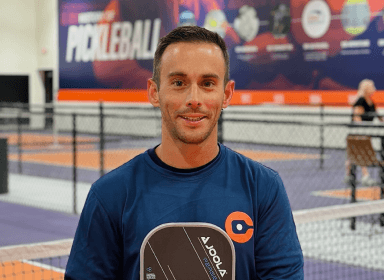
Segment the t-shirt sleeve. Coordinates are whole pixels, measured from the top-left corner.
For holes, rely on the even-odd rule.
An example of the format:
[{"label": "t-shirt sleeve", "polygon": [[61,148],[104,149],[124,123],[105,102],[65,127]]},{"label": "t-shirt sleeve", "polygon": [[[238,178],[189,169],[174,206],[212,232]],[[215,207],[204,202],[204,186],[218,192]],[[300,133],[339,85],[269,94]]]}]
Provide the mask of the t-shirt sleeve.
[{"label": "t-shirt sleeve", "polygon": [[121,273],[122,267],[122,253],[120,243],[121,238],[119,233],[118,226],[112,222],[97,196],[92,190],[89,193],[81,215],[66,268],[65,277],[66,280],[95,279],[122,279]]},{"label": "t-shirt sleeve", "polygon": [[270,182],[264,195],[259,198],[258,205],[258,217],[257,230],[255,238],[255,261],[258,279],[281,279],[300,280],[304,279],[303,270],[303,257],[301,247],[298,239],[291,209],[283,183],[280,177],[277,174]]},{"label": "t-shirt sleeve", "polygon": [[362,97],[358,98],[358,100],[354,103],[353,107],[360,106],[365,108],[365,103],[366,103],[363,97]]}]

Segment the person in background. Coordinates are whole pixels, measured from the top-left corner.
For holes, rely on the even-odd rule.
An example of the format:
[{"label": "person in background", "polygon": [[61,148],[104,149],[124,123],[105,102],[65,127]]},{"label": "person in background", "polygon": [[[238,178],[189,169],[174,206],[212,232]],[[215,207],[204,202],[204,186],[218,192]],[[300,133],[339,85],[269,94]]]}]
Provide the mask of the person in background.
[{"label": "person in background", "polygon": [[[375,104],[373,102],[372,97],[376,90],[375,85],[373,81],[369,79],[364,79],[359,83],[357,99],[353,106],[352,122],[372,122],[376,115],[380,121],[383,121],[383,117],[377,115]],[[373,186],[376,182],[371,178],[367,167],[362,166],[362,177],[361,181],[362,185],[367,186]],[[344,181],[345,183],[349,183],[351,181],[351,177],[350,173],[351,169],[351,165],[349,159],[346,162],[346,173]]]}]

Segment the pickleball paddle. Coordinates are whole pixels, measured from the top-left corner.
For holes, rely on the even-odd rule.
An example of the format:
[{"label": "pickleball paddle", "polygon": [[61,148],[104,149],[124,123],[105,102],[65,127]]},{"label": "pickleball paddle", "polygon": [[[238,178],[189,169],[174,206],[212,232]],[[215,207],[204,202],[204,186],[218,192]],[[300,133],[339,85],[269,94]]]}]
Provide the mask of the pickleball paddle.
[{"label": "pickleball paddle", "polygon": [[235,280],[235,250],[232,241],[225,231],[215,225],[207,223],[168,223],[159,226],[154,229],[146,236],[141,247],[140,258],[140,280],[147,280],[151,279],[162,280]]}]

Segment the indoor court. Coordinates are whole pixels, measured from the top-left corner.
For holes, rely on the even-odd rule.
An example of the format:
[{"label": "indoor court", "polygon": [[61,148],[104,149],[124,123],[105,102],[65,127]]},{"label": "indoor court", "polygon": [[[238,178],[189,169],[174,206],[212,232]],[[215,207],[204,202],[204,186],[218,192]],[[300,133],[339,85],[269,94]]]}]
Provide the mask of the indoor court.
[{"label": "indoor court", "polygon": [[[33,258],[2,263],[2,269],[3,279],[54,279],[62,279],[70,247],[70,242],[79,217],[71,214],[73,210],[73,184],[71,180],[71,171],[73,167],[73,155],[70,136],[56,136],[59,144],[53,149],[53,137],[38,133],[29,133],[23,138],[21,159],[25,175],[17,174],[18,157],[16,135],[10,134],[9,158],[10,176],[10,193],[0,196],[2,208],[12,206],[13,213],[24,213],[22,220],[16,216],[2,216],[4,227],[9,233],[19,228],[19,234],[9,236],[1,242],[0,258],[7,254],[4,247],[17,256],[22,252],[15,249],[26,243],[34,244],[31,248]],[[373,215],[367,214],[357,219],[357,230],[353,232],[349,229],[350,218],[336,219],[339,212],[335,212],[336,217],[323,221],[297,223],[297,229],[306,261],[305,269],[308,279],[328,279],[337,273],[355,280],[354,275],[369,275],[370,279],[381,279],[384,275],[382,271],[384,264],[380,257],[383,253],[379,244],[384,244],[383,230],[378,223],[379,219],[378,214]],[[320,156],[317,149],[312,148],[290,147],[228,142],[228,147],[278,171],[282,177],[295,215],[299,212],[326,206],[342,207],[349,204],[352,191],[342,184],[343,167],[341,160],[337,171],[334,167],[338,158],[346,156],[344,151],[326,150],[323,169],[319,169]],[[100,174],[100,153],[96,136],[79,136],[76,152],[77,192],[76,204],[78,214],[80,212],[92,183]],[[133,137],[113,136],[111,142],[106,141],[104,151],[104,167],[106,172],[119,166],[135,156],[158,143],[159,139],[137,139]],[[374,201],[380,198],[380,187],[359,187],[356,192],[357,201]],[[45,223],[44,227],[50,227],[56,224],[67,224],[67,232],[48,232],[37,225]],[[340,181],[332,179],[328,184],[326,176],[340,177]],[[335,245],[320,250],[322,242]],[[350,251],[349,243],[361,246]],[[41,255],[39,247],[47,246],[46,252]],[[140,142],[145,142],[149,146],[140,148]],[[47,215],[52,225],[46,225]],[[367,255],[378,256],[368,260]],[[59,242],[67,237],[69,241]],[[32,228],[27,227],[33,224]]]},{"label": "indoor court", "polygon": [[[108,259],[113,245],[124,261],[116,261],[128,280],[252,280],[265,272],[265,279],[275,279],[277,274],[288,280],[296,267],[286,264],[300,254],[299,242],[304,257],[303,272],[305,280],[384,280],[384,78],[384,0],[201,0],[185,1],[163,0],[0,0],[0,215],[0,280],[63,280],[74,238],[95,238],[87,248],[100,264]],[[225,237],[237,258],[235,276],[226,274],[218,245],[212,246],[210,236],[201,236],[191,240],[182,224],[188,240],[168,238],[165,250],[178,249],[166,255],[177,256],[168,263],[160,246],[153,249],[149,241],[155,229],[187,222],[209,224]],[[153,162],[136,161],[134,166],[105,175],[159,144],[168,143],[151,154]],[[189,264],[198,264],[185,269],[169,267],[181,261],[182,247],[198,255]],[[157,49],[162,38],[178,27],[182,30],[195,30],[177,34],[176,44]],[[89,262],[83,270],[74,269],[72,273],[104,271],[107,266]],[[218,142],[238,154],[227,151],[213,157],[216,138]],[[98,230],[76,230],[88,216],[100,219],[102,226],[90,219],[83,223]],[[144,252],[162,272],[152,264],[145,267],[139,252]],[[104,188],[90,190],[95,182],[103,176]],[[197,40],[178,42],[192,34],[205,37]],[[203,137],[201,149],[194,149],[196,137]],[[241,156],[248,157],[262,166],[259,170]],[[192,279],[200,268],[204,279]],[[180,170],[179,166],[198,167],[193,170]],[[279,181],[279,176],[285,187],[275,191]],[[85,247],[75,249],[80,255]],[[165,258],[159,260],[155,252]]]}]

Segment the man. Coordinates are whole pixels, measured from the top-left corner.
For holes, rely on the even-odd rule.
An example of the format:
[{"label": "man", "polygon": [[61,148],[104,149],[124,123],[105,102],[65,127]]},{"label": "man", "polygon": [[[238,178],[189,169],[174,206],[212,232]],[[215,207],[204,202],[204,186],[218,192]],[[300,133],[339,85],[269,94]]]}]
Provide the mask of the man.
[{"label": "man", "polygon": [[[218,34],[196,26],[185,26],[177,28],[161,39],[155,55],[153,78],[148,81],[148,97],[153,106],[160,107],[162,115],[162,137],[160,145],[147,151],[99,179],[91,188],[81,216],[66,270],[66,279],[139,279],[139,255],[141,245],[146,235],[154,228],[165,223],[202,222],[214,224],[227,231],[234,243],[236,255],[236,280],[267,279],[303,279],[303,258],[287,196],[282,181],[276,172],[229,149],[217,142],[217,123],[222,109],[228,106],[234,91],[234,81],[229,80],[229,59],[224,41]],[[240,227],[225,228],[226,221],[235,214],[237,220],[244,220],[245,233]]]}]

